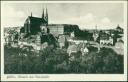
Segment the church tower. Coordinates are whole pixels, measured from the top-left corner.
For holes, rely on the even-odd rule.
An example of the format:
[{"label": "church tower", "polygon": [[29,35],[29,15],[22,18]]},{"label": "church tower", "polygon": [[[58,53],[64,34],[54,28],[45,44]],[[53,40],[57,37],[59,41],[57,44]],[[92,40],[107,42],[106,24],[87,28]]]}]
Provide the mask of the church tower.
[{"label": "church tower", "polygon": [[42,18],[43,19],[47,22],[45,23],[48,24],[48,11],[46,7],[46,13],[43,7]]},{"label": "church tower", "polygon": [[44,18],[44,9],[43,7],[42,18],[43,20]]},{"label": "church tower", "polygon": [[46,7],[46,10],[45,19],[47,23],[48,25],[48,12]]}]

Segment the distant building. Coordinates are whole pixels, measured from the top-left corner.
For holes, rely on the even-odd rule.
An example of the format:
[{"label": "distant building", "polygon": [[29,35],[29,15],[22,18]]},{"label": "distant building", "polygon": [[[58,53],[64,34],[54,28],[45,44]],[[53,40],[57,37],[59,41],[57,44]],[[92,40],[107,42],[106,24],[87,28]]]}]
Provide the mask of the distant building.
[{"label": "distant building", "polygon": [[72,53],[82,52],[81,53],[82,57],[83,56],[89,52],[89,51],[86,45],[85,44],[87,43],[82,42],[78,44],[76,44],[70,45],[67,50],[67,52],[69,55],[70,57]]},{"label": "distant building", "polygon": [[118,25],[116,29],[116,30],[119,34],[123,34],[123,28],[122,28]]},{"label": "distant building", "polygon": [[67,50],[67,52],[69,55],[70,57],[72,53],[77,53],[77,45],[70,45]]},{"label": "distant building", "polygon": [[58,36],[63,34],[66,35],[64,34],[70,35],[71,33],[72,32],[80,29],[79,28],[77,25],[65,24],[48,24],[48,26],[47,26],[49,30],[49,32],[55,36],[55,37],[59,37]]},{"label": "distant building", "polygon": [[103,33],[101,34],[100,35],[100,44],[105,45],[113,45],[114,43],[113,37],[108,34],[104,33]]},{"label": "distant building", "polygon": [[67,40],[65,36],[65,35],[60,35],[58,39],[58,41],[60,48],[66,47],[65,46],[67,42]]},{"label": "distant building", "polygon": [[35,42],[33,48],[34,46],[36,50],[41,50],[45,48],[49,45],[54,45],[52,46],[56,47],[56,41],[55,37],[50,34],[44,35],[40,34],[42,35],[38,35],[37,33],[35,40]]},{"label": "distant building", "polygon": [[124,34],[118,34],[117,41],[117,42],[121,40],[124,41]]},{"label": "distant building", "polygon": [[89,52],[89,51],[85,42],[82,43],[81,41],[81,43],[77,45],[77,50],[81,52],[82,53],[82,57],[83,56]]}]

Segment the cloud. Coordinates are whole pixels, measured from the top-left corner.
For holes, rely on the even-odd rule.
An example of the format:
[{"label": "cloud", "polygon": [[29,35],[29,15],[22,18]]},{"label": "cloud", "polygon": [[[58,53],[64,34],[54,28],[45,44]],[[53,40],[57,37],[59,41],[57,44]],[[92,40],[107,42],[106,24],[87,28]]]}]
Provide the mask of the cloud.
[{"label": "cloud", "polygon": [[9,26],[10,27],[15,26],[19,26],[23,25],[24,20],[26,17],[25,13],[19,10],[15,10],[12,6],[8,6],[7,4],[2,4],[1,13],[2,11],[1,16],[1,18],[2,22],[1,20],[2,26],[3,27],[8,27]]},{"label": "cloud", "polygon": [[111,21],[108,17],[104,17],[101,21],[101,23],[106,24],[110,24],[111,22]]},{"label": "cloud", "polygon": [[[123,26],[123,22],[121,18],[123,17],[122,13],[123,8],[123,6],[119,6],[118,4],[111,4],[108,8],[108,4],[104,3],[106,4],[88,4],[72,4],[66,3],[66,7],[65,4],[56,3],[52,4],[51,3],[46,5],[48,5],[49,21],[49,23],[56,24],[75,24],[79,25],[79,27],[84,29],[85,28],[95,28],[96,24],[100,29],[100,27],[103,28],[106,26],[109,26],[110,28],[114,26],[114,27],[118,24],[122,24]],[[45,4],[41,4],[43,3],[38,4],[34,3],[32,4],[28,3],[24,4],[20,3],[12,3],[2,2],[1,7],[1,21],[3,26],[20,26],[24,24],[24,22],[28,15],[30,15],[30,12],[33,12],[33,16],[40,17],[41,17],[42,10],[41,6]],[[116,16],[110,11],[115,10],[115,8],[116,8],[122,12],[116,11],[115,11],[118,16]],[[110,6],[111,8],[111,9],[109,8]],[[100,12],[103,11],[102,13]]]},{"label": "cloud", "polygon": [[78,17],[70,17],[66,19],[63,19],[59,21],[54,22],[56,21],[54,20],[55,21],[51,23],[56,23],[56,22],[59,23],[72,24],[78,24],[80,27],[81,28],[85,27],[85,25],[92,25],[93,24],[94,26],[96,17],[91,13],[87,13],[87,14],[83,16],[78,16],[80,17],[76,16]]},{"label": "cloud", "polygon": [[81,21],[83,21],[83,19],[86,23],[94,21],[95,17],[92,13],[88,13],[87,15],[83,16],[80,17]]},{"label": "cloud", "polygon": [[112,22],[110,18],[106,17],[102,17],[104,18],[100,19],[99,24],[99,29],[108,29],[115,28],[116,27],[113,22]]},{"label": "cloud", "polygon": [[91,13],[88,13],[83,16],[81,15],[82,16],[78,16],[74,17],[76,16],[63,19],[58,20],[60,21],[53,19],[54,20],[49,22],[52,23],[60,24],[58,23],[63,24],[75,24],[79,25],[80,29],[84,29],[86,27],[95,27],[96,23],[96,16],[95,15]]}]

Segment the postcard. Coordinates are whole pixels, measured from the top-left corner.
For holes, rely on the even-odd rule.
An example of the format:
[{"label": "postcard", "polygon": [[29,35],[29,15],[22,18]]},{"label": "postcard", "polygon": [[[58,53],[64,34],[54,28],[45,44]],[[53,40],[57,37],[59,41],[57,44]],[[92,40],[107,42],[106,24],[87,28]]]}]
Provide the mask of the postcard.
[{"label": "postcard", "polygon": [[127,1],[1,1],[1,77],[2,81],[126,81],[127,79],[127,19]]}]

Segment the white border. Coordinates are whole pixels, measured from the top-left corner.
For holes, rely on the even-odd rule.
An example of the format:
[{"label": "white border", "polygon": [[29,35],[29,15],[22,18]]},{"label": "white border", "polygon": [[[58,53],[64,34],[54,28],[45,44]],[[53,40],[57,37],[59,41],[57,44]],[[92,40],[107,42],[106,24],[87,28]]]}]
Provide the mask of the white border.
[{"label": "white border", "polygon": [[[4,71],[4,52],[2,52],[4,48],[2,44],[3,44],[3,28],[1,28],[1,80],[4,81],[126,81],[127,79],[127,45],[124,45],[124,74],[4,74],[3,69]],[[124,3],[124,25],[126,25],[125,27],[124,34],[124,44],[127,44],[127,3],[126,1],[12,1],[14,2],[10,1],[1,1],[1,4],[8,3]],[[7,79],[7,76],[11,76],[9,75],[16,77],[20,75],[23,76],[38,76],[45,77],[43,78],[18,78]],[[47,76],[49,76],[49,78],[45,78]]]}]

